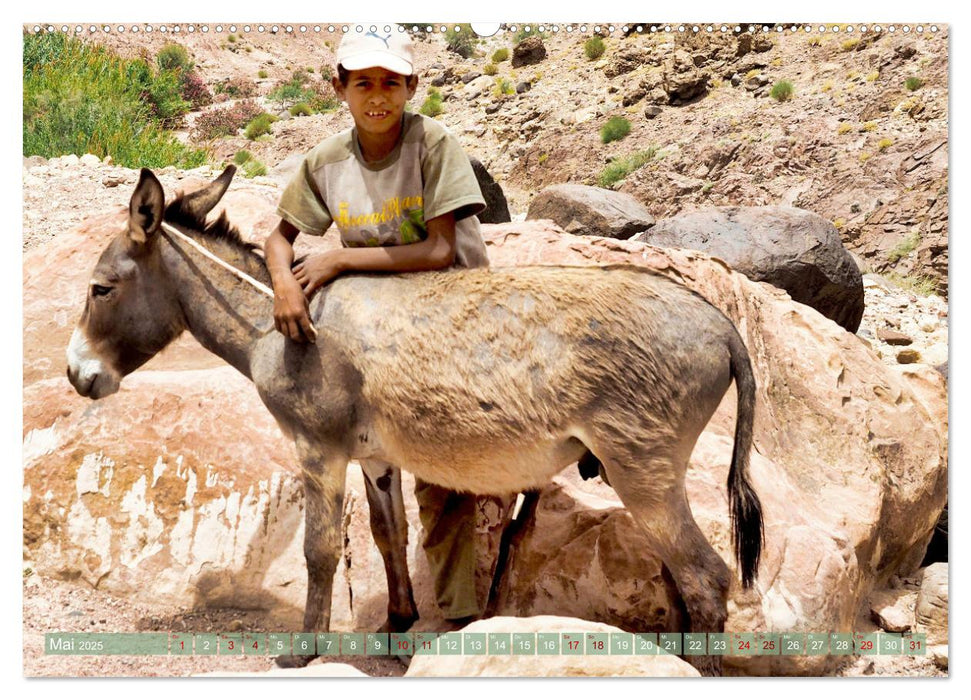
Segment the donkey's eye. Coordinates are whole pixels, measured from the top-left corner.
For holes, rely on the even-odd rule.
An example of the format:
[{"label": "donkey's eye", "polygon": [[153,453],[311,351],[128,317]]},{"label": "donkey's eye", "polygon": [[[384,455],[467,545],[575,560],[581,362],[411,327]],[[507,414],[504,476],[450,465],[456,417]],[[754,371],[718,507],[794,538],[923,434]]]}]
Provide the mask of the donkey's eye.
[{"label": "donkey's eye", "polygon": [[94,284],[92,286],[92,295],[95,297],[99,297],[108,295],[112,291],[112,287]]}]

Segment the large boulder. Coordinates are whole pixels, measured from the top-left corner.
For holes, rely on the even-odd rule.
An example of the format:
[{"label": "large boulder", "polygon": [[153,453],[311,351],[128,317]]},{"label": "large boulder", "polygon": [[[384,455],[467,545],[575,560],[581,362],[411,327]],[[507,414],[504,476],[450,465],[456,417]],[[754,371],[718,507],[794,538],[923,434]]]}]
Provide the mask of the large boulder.
[{"label": "large boulder", "polygon": [[[618,654],[542,654],[534,652],[530,654],[486,654],[414,655],[405,677],[673,677],[699,677],[698,671],[676,656],[664,654],[650,655]],[[611,635],[624,634],[623,630],[609,625],[561,616],[548,615],[525,618],[498,617],[477,621],[463,628],[463,634],[482,634],[487,641],[492,633],[506,635],[512,644],[516,634],[552,633],[561,638],[563,634],[575,634],[579,643],[585,643],[587,634]]]},{"label": "large boulder", "polygon": [[[941,377],[931,366],[888,367],[860,340],[806,306],[793,303],[786,294],[730,271],[718,260],[690,250],[661,249],[630,241],[570,238],[546,221],[487,227],[487,245],[493,265],[556,264],[637,264],[674,277],[707,298],[736,324],[749,350],[758,386],[758,406],[750,474],[764,509],[766,541],[758,581],[753,591],[732,588],[727,630],[750,632],[852,630],[870,591],[884,586],[894,574],[913,573],[919,565],[947,495],[947,392]],[[524,615],[548,613],[553,597],[595,619],[634,630],[651,606],[635,595],[624,601],[624,590],[613,581],[623,565],[604,556],[628,545],[631,549],[629,567],[642,595],[655,601],[655,620],[671,618],[669,591],[656,580],[654,556],[638,549],[638,531],[631,520],[605,511],[622,507],[602,485],[575,482],[566,471],[557,485],[561,493],[546,491],[535,522],[513,564],[513,589],[500,613]],[[688,496],[697,522],[723,558],[734,569],[725,490],[735,422],[735,394],[731,389],[692,453],[687,480]],[[729,657],[725,662],[747,673],[812,674],[830,671],[833,657]],[[593,535],[569,526],[570,521],[592,523]],[[557,580],[564,565],[570,574]]]},{"label": "large boulder", "polygon": [[651,229],[637,236],[635,240],[656,246],[698,250],[725,261],[734,269],[754,280],[766,282],[787,291],[794,300],[813,307],[851,332],[858,330],[864,309],[864,293],[861,273],[849,252],[845,249],[833,224],[819,215],[792,207],[767,206],[763,207],[724,207],[702,210],[658,221]]},{"label": "large boulder", "polygon": [[948,563],[935,563],[925,569],[916,603],[916,631],[927,634],[927,645],[948,644],[949,597],[948,590]]},{"label": "large boulder", "polygon": [[486,209],[478,215],[480,222],[489,224],[510,222],[511,218],[507,201],[501,186],[495,180],[482,163],[474,157],[469,157],[477,181],[486,203]]},{"label": "large boulder", "polygon": [[550,219],[565,231],[577,235],[627,239],[648,229],[655,224],[655,219],[644,205],[628,194],[580,184],[559,184],[545,188],[531,202],[526,216],[527,220]]},{"label": "large boulder", "polygon": [[543,42],[539,36],[532,36],[525,39],[514,47],[511,62],[513,68],[539,63],[546,58],[547,51]]}]

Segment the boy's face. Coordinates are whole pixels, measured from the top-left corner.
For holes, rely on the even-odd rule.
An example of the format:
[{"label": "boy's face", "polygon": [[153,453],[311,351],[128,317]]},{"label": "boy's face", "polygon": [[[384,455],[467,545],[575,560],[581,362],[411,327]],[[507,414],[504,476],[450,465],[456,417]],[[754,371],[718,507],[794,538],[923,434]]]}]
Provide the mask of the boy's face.
[{"label": "boy's face", "polygon": [[335,76],[333,80],[333,86],[339,97],[346,102],[351,112],[358,131],[374,135],[385,134],[397,128],[400,123],[407,101],[413,97],[417,87],[417,77],[401,75],[380,67],[349,71],[346,88]]}]

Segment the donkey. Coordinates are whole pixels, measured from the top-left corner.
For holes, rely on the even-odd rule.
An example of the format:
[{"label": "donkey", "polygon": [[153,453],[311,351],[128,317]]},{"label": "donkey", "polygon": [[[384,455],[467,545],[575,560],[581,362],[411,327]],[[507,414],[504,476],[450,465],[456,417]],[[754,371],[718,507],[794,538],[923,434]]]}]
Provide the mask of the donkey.
[{"label": "donkey", "polygon": [[[304,631],[328,631],[333,578],[341,547],[340,529],[346,465],[353,458],[391,463],[448,489],[498,495],[540,488],[567,465],[581,460],[598,465],[651,542],[681,593],[690,632],[723,632],[731,573],[701,532],[689,509],[683,481],[692,447],[734,379],[738,390],[737,422],[728,485],[735,555],[745,588],[754,585],[763,539],[761,505],[747,477],[757,390],[746,348],[733,324],[701,296],[663,276],[633,266],[585,267],[543,266],[340,277],[321,290],[311,302],[311,317],[319,336],[315,344],[296,344],[273,329],[272,301],[195,250],[192,240],[263,283],[270,279],[257,248],[243,242],[224,214],[207,226],[206,215],[224,195],[235,171],[232,166],[205,188],[165,204],[162,186],[150,170],[143,170],[130,202],[128,223],[103,252],[94,270],[83,312],[68,349],[68,378],[80,394],[97,400],[118,390],[121,379],[142,365],[185,330],[252,381],[282,430],[295,441],[306,497],[305,554],[309,576]],[[389,629],[406,629],[417,617],[405,559],[406,534],[399,481],[384,474],[367,474],[373,531],[389,577]],[[687,659],[706,675],[720,674],[719,656],[692,656]],[[280,665],[305,664],[310,657],[279,657]]]}]

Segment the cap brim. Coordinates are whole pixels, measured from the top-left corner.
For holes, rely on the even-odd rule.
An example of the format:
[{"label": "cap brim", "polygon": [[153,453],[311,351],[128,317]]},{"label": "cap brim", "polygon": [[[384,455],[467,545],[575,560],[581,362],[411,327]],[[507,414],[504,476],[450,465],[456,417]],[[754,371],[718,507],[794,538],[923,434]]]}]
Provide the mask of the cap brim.
[{"label": "cap brim", "polygon": [[401,75],[409,76],[413,74],[413,66],[403,59],[383,51],[373,51],[358,54],[341,59],[340,64],[347,70],[360,70],[377,67],[381,67]]}]

